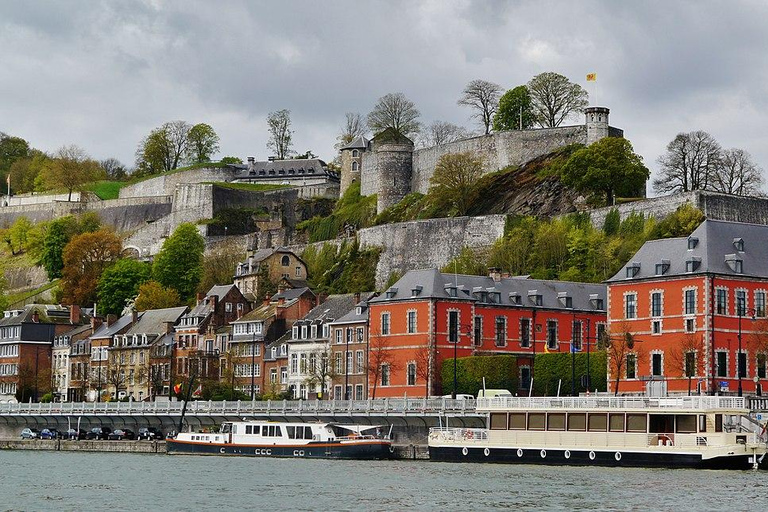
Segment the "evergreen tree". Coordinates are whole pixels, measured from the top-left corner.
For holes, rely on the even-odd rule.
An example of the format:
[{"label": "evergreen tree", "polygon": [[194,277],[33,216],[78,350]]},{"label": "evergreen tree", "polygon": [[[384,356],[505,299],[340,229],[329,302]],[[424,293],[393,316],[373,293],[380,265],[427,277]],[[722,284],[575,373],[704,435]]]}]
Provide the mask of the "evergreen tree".
[{"label": "evergreen tree", "polygon": [[163,286],[175,289],[183,300],[191,299],[197,289],[203,275],[203,256],[205,248],[204,240],[194,225],[190,223],[185,223],[180,225],[164,243],[160,251],[155,258],[152,271],[153,278]]},{"label": "evergreen tree", "polygon": [[53,221],[50,225],[44,238],[42,252],[39,262],[39,264],[45,268],[49,280],[60,278],[63,266],[63,250],[68,241],[68,236],[62,223]]}]

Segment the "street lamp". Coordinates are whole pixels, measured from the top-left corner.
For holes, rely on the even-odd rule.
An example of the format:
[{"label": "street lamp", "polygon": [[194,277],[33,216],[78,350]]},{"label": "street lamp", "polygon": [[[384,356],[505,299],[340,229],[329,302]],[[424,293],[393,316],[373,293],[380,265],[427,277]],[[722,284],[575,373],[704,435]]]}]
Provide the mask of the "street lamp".
[{"label": "street lamp", "polygon": [[345,333],[346,339],[346,347],[344,357],[345,378],[344,399],[349,401],[349,387],[348,383],[349,379],[349,364],[350,360],[349,355],[350,329],[348,326]]},{"label": "street lamp", "polygon": [[744,309],[744,297],[738,299],[737,307],[738,323],[738,352],[736,358],[736,367],[738,382],[738,396],[741,397],[743,396],[741,364],[742,350],[742,318],[745,312],[752,315],[752,320],[757,311],[753,308]]}]

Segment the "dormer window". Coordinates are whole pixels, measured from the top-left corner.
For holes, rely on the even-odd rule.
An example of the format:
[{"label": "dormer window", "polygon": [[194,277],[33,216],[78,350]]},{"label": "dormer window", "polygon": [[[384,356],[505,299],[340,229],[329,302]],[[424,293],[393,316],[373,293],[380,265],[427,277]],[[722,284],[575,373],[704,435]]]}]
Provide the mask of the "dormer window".
[{"label": "dormer window", "polygon": [[604,303],[603,299],[598,296],[598,294],[590,294],[589,302],[593,309],[598,310],[604,310]]},{"label": "dormer window", "polygon": [[445,289],[449,297],[457,297],[458,295],[458,290],[456,286],[447,286]]},{"label": "dormer window", "polygon": [[735,254],[730,254],[725,256],[725,262],[732,271],[739,274],[743,273],[743,260]]},{"label": "dormer window", "polygon": [[687,246],[688,250],[691,250],[697,247],[699,240],[697,237],[689,237],[687,240]]},{"label": "dormer window", "polygon": [[397,294],[398,289],[393,287],[386,291],[386,298],[394,298]]},{"label": "dormer window", "polygon": [[489,296],[490,302],[496,304],[501,303],[501,293],[499,292],[490,292],[488,296]]},{"label": "dormer window", "polygon": [[363,306],[357,306],[355,310],[355,314],[358,316],[362,315],[363,308],[361,307]]},{"label": "dormer window", "polygon": [[423,288],[422,286],[418,285],[411,290],[411,296],[415,297],[420,295]]},{"label": "dormer window", "polygon": [[567,292],[558,292],[558,300],[562,306],[566,307],[567,308],[572,308],[573,306],[573,298],[567,295]]},{"label": "dormer window", "polygon": [[741,238],[734,238],[733,241],[733,245],[736,251],[740,252],[744,252],[744,240]]},{"label": "dormer window", "polygon": [[640,270],[640,263],[634,262],[626,267],[626,276],[627,278],[631,278],[635,277],[639,274]]},{"label": "dormer window", "polygon": [[541,294],[538,294],[537,290],[529,290],[528,292],[528,296],[529,302],[533,305],[538,306],[542,306],[543,304],[543,298]]},{"label": "dormer window", "polygon": [[509,300],[511,304],[516,305],[520,305],[521,303],[521,297],[519,293],[515,292],[511,292],[510,294],[509,292]]},{"label": "dormer window", "polygon": [[670,261],[668,260],[661,260],[661,262],[656,264],[655,269],[655,274],[658,275],[663,275],[667,273],[670,267]]},{"label": "dormer window", "polygon": [[686,272],[691,273],[689,272],[694,272],[698,270],[700,266],[701,262],[700,258],[689,258],[686,262]]}]

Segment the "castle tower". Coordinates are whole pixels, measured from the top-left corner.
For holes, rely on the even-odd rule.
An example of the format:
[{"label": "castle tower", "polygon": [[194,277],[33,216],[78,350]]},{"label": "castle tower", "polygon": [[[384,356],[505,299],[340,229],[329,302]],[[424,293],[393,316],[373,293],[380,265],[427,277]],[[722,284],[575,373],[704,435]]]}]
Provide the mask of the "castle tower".
[{"label": "castle tower", "polygon": [[413,161],[414,143],[407,137],[397,132],[393,128],[389,128],[375,136],[371,142],[371,146],[374,154],[376,165],[375,173],[378,184],[377,191],[377,212],[379,213],[398,202],[411,192],[411,182]]},{"label": "castle tower", "polygon": [[359,181],[361,175],[363,160],[363,153],[368,150],[369,142],[365,137],[359,136],[348,144],[340,148],[341,158],[341,172],[340,195],[342,197],[350,184],[355,181]]},{"label": "castle tower", "polygon": [[588,146],[601,139],[609,136],[609,108],[605,107],[592,106],[585,109],[586,123],[586,129],[587,133],[586,140],[586,145]]}]

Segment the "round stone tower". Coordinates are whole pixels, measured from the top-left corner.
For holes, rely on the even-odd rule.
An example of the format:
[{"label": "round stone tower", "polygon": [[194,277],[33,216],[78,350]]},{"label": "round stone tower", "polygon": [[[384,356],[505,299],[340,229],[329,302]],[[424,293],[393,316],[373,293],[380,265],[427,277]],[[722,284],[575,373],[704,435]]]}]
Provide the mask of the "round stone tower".
[{"label": "round stone tower", "polygon": [[587,146],[601,139],[609,136],[609,108],[605,107],[592,106],[585,109],[586,123],[586,144]]},{"label": "round stone tower", "polygon": [[377,179],[378,183],[377,194],[377,212],[381,212],[385,209],[395,204],[405,197],[411,190],[411,182],[413,161],[414,143],[410,139],[390,128],[378,134],[372,141],[372,148],[375,155]]}]

